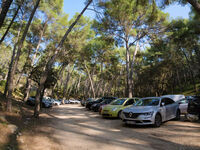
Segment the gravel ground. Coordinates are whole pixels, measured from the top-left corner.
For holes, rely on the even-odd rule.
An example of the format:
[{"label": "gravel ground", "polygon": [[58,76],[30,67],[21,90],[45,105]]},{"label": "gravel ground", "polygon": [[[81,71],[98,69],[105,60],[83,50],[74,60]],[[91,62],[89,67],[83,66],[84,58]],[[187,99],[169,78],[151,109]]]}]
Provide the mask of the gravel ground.
[{"label": "gravel ground", "polygon": [[145,150],[200,150],[200,123],[193,123],[182,120],[180,121],[170,121],[166,122],[159,128],[155,128],[151,126],[130,126],[128,127],[123,124],[121,120],[117,119],[105,119],[98,115],[98,113],[88,111],[83,107],[79,105],[63,105],[50,109],[52,110],[41,115],[40,126],[35,127],[34,129],[23,133],[19,138],[18,136],[19,149],[26,150],[44,150],[100,150]]}]

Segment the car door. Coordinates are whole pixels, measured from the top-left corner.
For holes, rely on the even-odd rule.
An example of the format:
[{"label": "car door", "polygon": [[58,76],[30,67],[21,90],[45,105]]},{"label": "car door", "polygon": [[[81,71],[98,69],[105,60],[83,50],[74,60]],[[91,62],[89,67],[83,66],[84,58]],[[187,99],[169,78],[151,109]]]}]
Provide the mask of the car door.
[{"label": "car door", "polygon": [[179,108],[182,114],[186,114],[187,112],[188,104],[188,100],[187,99],[183,99],[178,102],[179,106]]},{"label": "car door", "polygon": [[[165,99],[166,98],[162,99],[160,105],[160,110],[159,108],[162,118],[163,121],[167,120],[168,115],[167,117],[166,115],[167,113],[166,112]],[[163,104],[165,105],[162,105]]]},{"label": "car door", "polygon": [[166,108],[166,112],[168,117],[166,118],[169,120],[176,117],[177,105],[172,99],[168,98],[166,98],[165,101]]}]

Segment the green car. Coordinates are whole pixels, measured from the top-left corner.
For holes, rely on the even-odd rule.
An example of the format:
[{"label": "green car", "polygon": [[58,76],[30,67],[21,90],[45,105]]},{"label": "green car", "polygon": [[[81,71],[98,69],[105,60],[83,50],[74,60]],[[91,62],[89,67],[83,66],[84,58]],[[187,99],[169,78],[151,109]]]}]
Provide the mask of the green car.
[{"label": "green car", "polygon": [[117,117],[121,118],[121,116],[122,110],[132,105],[138,101],[140,99],[138,98],[120,98],[116,100],[115,100],[108,105],[107,105],[102,108],[101,115],[104,117],[113,117],[113,118]]}]

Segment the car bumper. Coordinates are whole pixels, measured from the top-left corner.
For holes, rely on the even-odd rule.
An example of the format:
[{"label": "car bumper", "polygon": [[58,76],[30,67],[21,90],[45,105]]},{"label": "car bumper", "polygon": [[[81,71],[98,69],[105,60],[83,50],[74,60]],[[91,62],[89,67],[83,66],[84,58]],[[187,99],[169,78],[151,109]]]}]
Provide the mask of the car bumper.
[{"label": "car bumper", "polygon": [[107,117],[112,118],[118,117],[118,114],[113,112],[102,112],[101,114],[103,117]]},{"label": "car bumper", "polygon": [[135,118],[127,118],[123,113],[122,117],[122,121],[126,123],[127,124],[142,125],[149,125],[154,124],[154,117],[153,116],[149,117],[144,116],[142,115]]},{"label": "car bumper", "polygon": [[125,122],[127,124],[140,125],[150,125],[155,124],[150,120],[128,120],[124,119],[123,122]]}]

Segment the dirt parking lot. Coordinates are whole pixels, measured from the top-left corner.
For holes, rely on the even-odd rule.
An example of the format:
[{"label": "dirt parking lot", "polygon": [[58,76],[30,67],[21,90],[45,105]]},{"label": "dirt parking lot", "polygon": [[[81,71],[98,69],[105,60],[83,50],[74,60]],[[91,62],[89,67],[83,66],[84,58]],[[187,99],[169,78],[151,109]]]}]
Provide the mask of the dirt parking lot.
[{"label": "dirt parking lot", "polygon": [[46,114],[43,114],[42,117],[46,119],[40,120],[46,122],[41,127],[37,127],[32,133],[23,133],[18,139],[19,145],[19,149],[32,149],[36,150],[40,149],[51,150],[109,150],[178,150],[200,150],[200,123],[193,123],[182,120],[180,121],[169,121],[165,123],[159,128],[155,128],[151,126],[132,126],[128,127],[123,124],[121,120],[117,119],[104,119],[96,113],[88,111],[83,107],[79,105],[65,105],[53,108],[52,110]]}]

